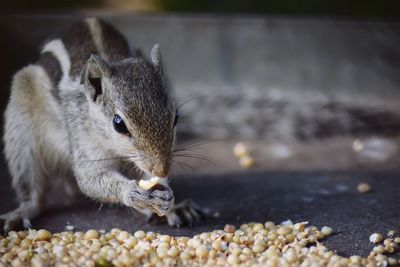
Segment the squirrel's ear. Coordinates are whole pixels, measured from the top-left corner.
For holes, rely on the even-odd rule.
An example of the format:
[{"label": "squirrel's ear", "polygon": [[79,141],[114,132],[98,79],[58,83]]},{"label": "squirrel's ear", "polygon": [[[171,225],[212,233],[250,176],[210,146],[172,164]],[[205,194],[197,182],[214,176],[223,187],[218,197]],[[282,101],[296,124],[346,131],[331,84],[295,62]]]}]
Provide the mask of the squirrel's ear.
[{"label": "squirrel's ear", "polygon": [[92,54],[85,64],[82,70],[80,79],[80,83],[86,85],[87,91],[89,93],[90,97],[93,101],[96,101],[97,97],[103,93],[102,83],[102,79],[107,71],[108,70],[108,66],[107,62],[100,57]]},{"label": "squirrel's ear", "polygon": [[161,73],[162,66],[161,53],[159,44],[155,44],[152,49],[151,52],[151,60],[156,69],[160,71]]}]

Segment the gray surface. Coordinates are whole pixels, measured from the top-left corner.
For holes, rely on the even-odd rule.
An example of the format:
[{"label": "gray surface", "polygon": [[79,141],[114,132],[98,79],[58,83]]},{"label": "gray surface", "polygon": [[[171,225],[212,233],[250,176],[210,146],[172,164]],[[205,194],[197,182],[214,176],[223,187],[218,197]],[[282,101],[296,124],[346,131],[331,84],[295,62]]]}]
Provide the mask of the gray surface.
[{"label": "gray surface", "polygon": [[[221,213],[221,218],[209,218],[190,228],[172,229],[165,225],[149,225],[141,217],[125,208],[97,204],[87,201],[67,207],[57,206],[49,209],[38,219],[32,222],[34,228],[47,228],[53,231],[62,231],[68,221],[79,230],[94,228],[111,230],[114,226],[129,231],[142,229],[178,235],[191,235],[205,231],[210,231],[227,223],[238,225],[252,221],[261,222],[268,220],[279,222],[290,219],[295,222],[307,221],[312,225],[321,226],[328,225],[334,228],[335,234],[324,241],[327,246],[342,255],[350,255],[357,254],[366,256],[374,245],[369,242],[369,235],[375,232],[380,232],[384,234],[389,230],[400,231],[399,218],[400,192],[397,185],[400,177],[400,173],[386,172],[375,173],[349,172],[345,173],[325,172],[264,172],[266,173],[229,174],[218,176],[177,177],[172,183],[178,199],[191,198],[200,205]],[[373,188],[372,192],[365,194],[358,193],[356,187],[359,182],[369,182]],[[12,206],[1,193],[1,200],[0,212],[6,211]],[[62,203],[66,200],[60,198],[58,193],[58,201]]]}]

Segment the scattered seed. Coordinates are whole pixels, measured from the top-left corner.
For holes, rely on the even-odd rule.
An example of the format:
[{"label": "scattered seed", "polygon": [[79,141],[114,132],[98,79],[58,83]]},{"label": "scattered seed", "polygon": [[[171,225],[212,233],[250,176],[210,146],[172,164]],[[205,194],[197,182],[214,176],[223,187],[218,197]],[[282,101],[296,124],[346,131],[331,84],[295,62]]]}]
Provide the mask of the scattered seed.
[{"label": "scattered seed", "polygon": [[369,239],[371,243],[375,243],[375,244],[379,243],[383,241],[383,237],[382,235],[378,233],[376,233],[372,234],[369,238]]},{"label": "scattered seed", "polygon": [[254,159],[249,155],[248,155],[241,157],[239,160],[239,162],[242,167],[247,169],[253,167],[255,163]]},{"label": "scattered seed", "polygon": [[363,193],[367,193],[371,191],[371,186],[367,183],[361,183],[359,184],[358,184],[357,188],[358,192]]},{"label": "scattered seed", "polygon": [[333,233],[333,229],[331,227],[325,226],[321,228],[321,231],[323,235],[328,236],[332,234]]},{"label": "scattered seed", "polygon": [[394,237],[396,235],[396,231],[394,230],[390,230],[389,232],[388,230],[387,236],[390,237]]},{"label": "scattered seed", "polygon": [[244,156],[248,155],[248,149],[245,145],[245,144],[240,142],[238,143],[234,146],[233,151],[234,155],[239,158]]}]

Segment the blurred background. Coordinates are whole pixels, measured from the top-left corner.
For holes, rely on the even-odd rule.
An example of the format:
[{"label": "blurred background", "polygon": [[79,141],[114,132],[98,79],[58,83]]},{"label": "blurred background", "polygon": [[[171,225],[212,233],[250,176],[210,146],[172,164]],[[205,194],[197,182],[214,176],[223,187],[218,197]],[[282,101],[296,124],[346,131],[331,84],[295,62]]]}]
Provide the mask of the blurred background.
[{"label": "blurred background", "polygon": [[73,22],[87,16],[100,16],[111,23],[127,36],[131,45],[140,48],[148,55],[153,43],[160,43],[167,72],[174,88],[182,119],[179,125],[179,145],[190,144],[194,158],[183,158],[184,163],[192,167],[176,166],[177,173],[210,172],[222,172],[243,169],[232,150],[237,142],[244,143],[254,162],[250,168],[257,170],[292,170],[327,169],[332,170],[369,169],[395,169],[399,167],[400,99],[400,22],[400,2],[368,0],[360,1],[291,1],[252,1],[116,0],[91,0],[87,1],[69,0],[35,1],[15,0],[1,2],[0,32],[1,36],[0,57],[1,108],[5,106],[12,75],[21,67],[36,60],[42,44],[66,29]]}]

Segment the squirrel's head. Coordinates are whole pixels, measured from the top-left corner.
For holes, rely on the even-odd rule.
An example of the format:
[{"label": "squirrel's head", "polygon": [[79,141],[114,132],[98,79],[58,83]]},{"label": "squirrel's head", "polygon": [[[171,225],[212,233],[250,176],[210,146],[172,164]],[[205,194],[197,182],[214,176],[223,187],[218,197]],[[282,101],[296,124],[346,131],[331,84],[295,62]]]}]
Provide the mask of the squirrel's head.
[{"label": "squirrel's head", "polygon": [[98,56],[92,55],[83,68],[80,83],[84,85],[89,106],[88,116],[92,120],[97,132],[101,132],[101,146],[110,151],[113,155],[135,163],[141,170],[153,176],[166,177],[169,173],[175,136],[175,128],[178,118],[178,114],[174,104],[165,78],[163,74],[159,45],[155,45],[151,52],[151,62],[140,56],[116,62],[109,63]]}]

